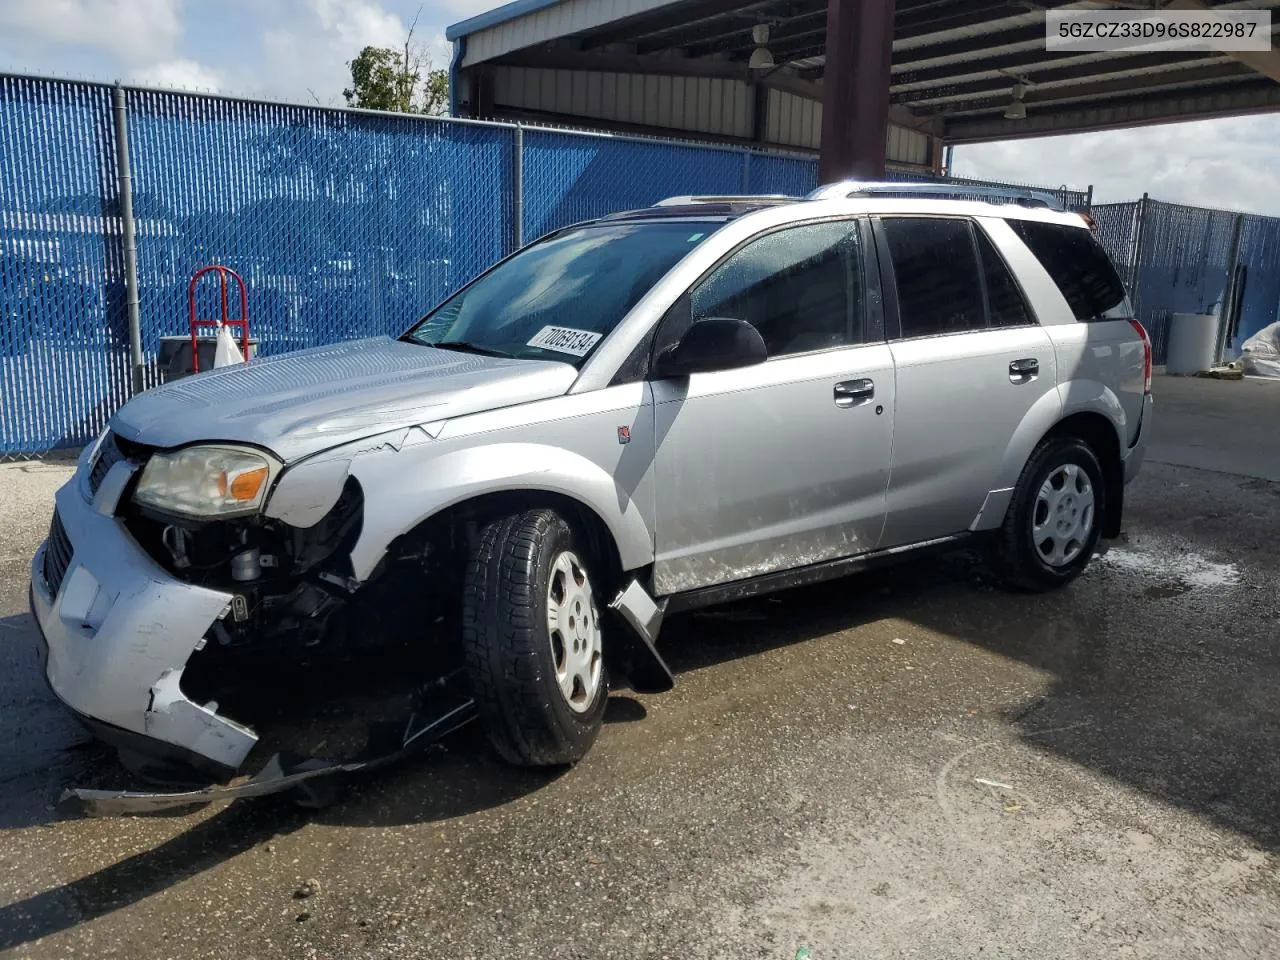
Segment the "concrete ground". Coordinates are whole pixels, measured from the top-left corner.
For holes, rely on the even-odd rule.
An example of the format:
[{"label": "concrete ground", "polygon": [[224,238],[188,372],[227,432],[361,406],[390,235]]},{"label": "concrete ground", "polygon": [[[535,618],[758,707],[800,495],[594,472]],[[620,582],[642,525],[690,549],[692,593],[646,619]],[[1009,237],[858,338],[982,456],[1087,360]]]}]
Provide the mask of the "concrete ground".
[{"label": "concrete ground", "polygon": [[[991,589],[971,556],[941,558],[672,621],[663,646],[679,675],[676,691],[656,698],[614,694],[605,731],[585,762],[562,775],[510,770],[492,757],[475,729],[457,734],[444,749],[355,788],[330,809],[308,813],[280,800],[250,801],[184,815],[96,821],[64,817],[50,806],[63,785],[113,782],[115,765],[52,704],[37,674],[24,598],[27,559],[46,526],[50,493],[67,469],[40,464],[0,466],[0,949],[19,957],[658,957],[867,958],[1280,957],[1280,645],[1280,483],[1280,385],[1159,379],[1149,465],[1129,492],[1126,534],[1070,588],[1050,596],[1016,597]],[[311,879],[319,890],[300,900],[294,891]]]}]

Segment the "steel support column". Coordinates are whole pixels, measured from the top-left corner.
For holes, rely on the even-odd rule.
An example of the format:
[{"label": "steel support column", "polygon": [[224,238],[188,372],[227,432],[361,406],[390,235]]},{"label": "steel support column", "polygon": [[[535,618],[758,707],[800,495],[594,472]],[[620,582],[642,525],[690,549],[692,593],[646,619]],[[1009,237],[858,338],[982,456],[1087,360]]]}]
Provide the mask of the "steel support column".
[{"label": "steel support column", "polygon": [[126,300],[133,394],[141,393],[145,388],[145,366],[141,344],[139,287],[137,271],[137,255],[136,232],[132,199],[133,195],[128,142],[128,111],[126,94],[122,85],[117,81],[113,91],[113,108],[114,128],[117,151],[117,185],[120,215],[122,226]]},{"label": "steel support column", "polygon": [[885,169],[893,31],[894,0],[828,0],[825,72],[823,86],[823,118],[819,181],[825,183],[846,178],[883,179]]}]

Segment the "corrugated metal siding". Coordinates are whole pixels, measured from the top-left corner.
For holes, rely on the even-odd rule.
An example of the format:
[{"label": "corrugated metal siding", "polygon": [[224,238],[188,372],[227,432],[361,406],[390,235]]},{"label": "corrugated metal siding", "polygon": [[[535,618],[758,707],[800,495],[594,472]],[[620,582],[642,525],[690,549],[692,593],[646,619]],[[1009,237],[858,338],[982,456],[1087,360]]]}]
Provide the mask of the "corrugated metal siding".
[{"label": "corrugated metal siding", "polygon": [[[771,143],[817,150],[821,141],[822,107],[818,102],[779,90],[770,90],[768,97],[768,115],[766,123],[766,140]],[[890,123],[886,141],[887,159],[891,162],[918,165],[926,164],[928,160],[928,138],[926,134]]]},{"label": "corrugated metal siding", "polygon": [[[494,68],[494,95],[499,114],[504,107],[577,117],[747,139],[752,135],[751,115],[753,98],[750,86],[740,80],[560,70],[498,66]],[[817,150],[821,140],[822,104],[785,92],[769,91],[766,137],[767,143]],[[887,141],[887,158],[890,162],[918,165],[927,164],[928,139],[925,134],[890,124]]]},{"label": "corrugated metal siding", "polygon": [[[889,138],[888,159],[897,162],[923,165],[929,162],[929,138],[927,134],[901,126],[889,124]],[[899,140],[897,146],[892,145],[895,134]]]},{"label": "corrugated metal siding", "polygon": [[767,102],[766,139],[770,142],[813,149],[817,149],[820,143],[822,117],[821,104],[792,94],[776,90],[769,90]]},{"label": "corrugated metal siding", "polygon": [[561,3],[466,36],[466,52],[462,65],[469,66],[521,49],[670,4],[672,0],[567,0]]},{"label": "corrugated metal siding", "polygon": [[494,99],[499,111],[504,107],[732,137],[747,138],[751,136],[751,91],[745,82],[726,79],[540,69],[499,66],[494,68]]}]

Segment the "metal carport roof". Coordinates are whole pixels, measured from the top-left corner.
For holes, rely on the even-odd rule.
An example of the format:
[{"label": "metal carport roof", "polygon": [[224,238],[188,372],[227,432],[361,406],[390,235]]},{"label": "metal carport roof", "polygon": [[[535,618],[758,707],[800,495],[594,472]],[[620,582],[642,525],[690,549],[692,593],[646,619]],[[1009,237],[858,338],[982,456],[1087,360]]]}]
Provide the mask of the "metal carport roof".
[{"label": "metal carport roof", "polygon": [[[894,14],[890,90],[890,120],[955,144],[1278,110],[1280,106],[1280,60],[1276,53],[1240,54],[1201,51],[1069,53],[1045,49],[1045,10],[1051,8],[1133,9],[1157,6],[1156,0],[1119,3],[1016,2],[1012,0],[897,0]],[[451,27],[446,35],[459,46],[454,68],[464,71],[485,65],[735,79],[821,102],[826,65],[828,0],[760,0],[746,3],[723,0],[519,0]],[[756,46],[751,31],[762,22],[770,27],[767,46],[777,65],[770,71],[752,71],[746,64]],[[1280,0],[1204,0],[1202,6],[1219,9],[1276,9]],[[1026,119],[1004,119],[1015,83],[1025,85]],[[1189,6],[1195,0],[1174,0],[1174,6]]]}]

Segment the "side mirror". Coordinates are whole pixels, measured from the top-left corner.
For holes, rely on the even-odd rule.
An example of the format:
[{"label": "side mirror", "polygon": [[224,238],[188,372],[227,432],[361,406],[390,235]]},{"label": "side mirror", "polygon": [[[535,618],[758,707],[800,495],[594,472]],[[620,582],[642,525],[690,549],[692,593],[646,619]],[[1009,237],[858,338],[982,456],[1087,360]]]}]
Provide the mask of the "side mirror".
[{"label": "side mirror", "polygon": [[755,327],[743,320],[731,318],[708,318],[694,323],[679,342],[661,352],[654,363],[654,376],[661,379],[698,373],[740,368],[764,362],[768,357],[766,345]]}]

